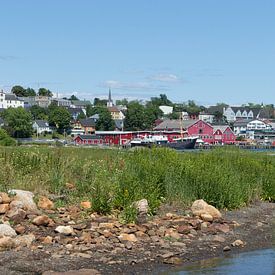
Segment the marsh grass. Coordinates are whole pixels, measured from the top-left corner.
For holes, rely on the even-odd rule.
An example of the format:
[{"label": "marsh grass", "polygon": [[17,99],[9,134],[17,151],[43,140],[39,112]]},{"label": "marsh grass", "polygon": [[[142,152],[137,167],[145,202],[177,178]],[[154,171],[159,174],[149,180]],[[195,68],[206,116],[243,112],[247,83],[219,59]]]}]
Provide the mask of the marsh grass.
[{"label": "marsh grass", "polygon": [[[90,200],[94,211],[101,213],[108,213],[116,209],[121,211],[123,220],[134,221],[137,214],[132,202],[145,198],[149,201],[150,214],[154,214],[162,202],[171,203],[178,203],[187,206],[196,199],[203,199],[217,207],[229,209],[237,208],[259,199],[275,201],[275,158],[262,154],[243,151],[236,149],[220,149],[196,153],[180,153],[167,149],[138,150],[134,152],[84,148],[69,148],[25,147],[7,148],[1,147],[0,152],[0,189],[5,191],[11,188],[19,188],[33,191],[38,194],[54,193],[58,195],[64,195],[67,200],[58,202],[58,204],[73,204],[82,200]],[[67,182],[73,183],[77,187],[71,190],[65,187]]]}]

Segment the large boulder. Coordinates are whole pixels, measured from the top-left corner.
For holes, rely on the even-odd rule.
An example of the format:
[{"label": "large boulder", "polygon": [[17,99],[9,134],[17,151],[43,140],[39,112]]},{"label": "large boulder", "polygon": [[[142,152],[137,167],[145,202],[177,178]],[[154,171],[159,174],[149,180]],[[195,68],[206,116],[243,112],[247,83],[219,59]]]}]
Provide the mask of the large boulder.
[{"label": "large boulder", "polygon": [[5,237],[3,236],[9,237],[13,237],[17,235],[15,231],[10,225],[6,224],[0,224],[0,237]]},{"label": "large boulder", "polygon": [[9,191],[10,194],[15,194],[15,196],[13,199],[13,201],[18,201],[22,203],[23,205],[24,210],[29,211],[37,211],[37,207],[33,199],[34,195],[33,193],[29,191],[19,190],[14,189]]},{"label": "large boulder", "polygon": [[215,219],[218,219],[222,217],[222,216],[219,210],[214,207],[215,206],[210,205],[203,200],[201,199],[199,200],[197,200],[193,203],[191,208],[193,215],[197,216],[201,216],[205,217],[206,214],[212,216],[214,220]]}]

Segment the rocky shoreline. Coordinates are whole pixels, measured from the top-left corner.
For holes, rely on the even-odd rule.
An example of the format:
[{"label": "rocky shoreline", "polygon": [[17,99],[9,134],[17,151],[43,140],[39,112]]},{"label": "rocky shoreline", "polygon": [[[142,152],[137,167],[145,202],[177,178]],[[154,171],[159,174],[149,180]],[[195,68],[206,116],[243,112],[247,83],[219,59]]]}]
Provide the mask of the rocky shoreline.
[{"label": "rocky shoreline", "polygon": [[[37,203],[34,202],[32,193],[20,190],[14,190],[10,194],[0,193],[0,215],[2,222],[0,226],[0,248],[1,252],[0,269],[0,274],[66,274],[101,274],[157,274],[168,270],[177,265],[183,265],[198,260],[213,257],[219,257],[250,250],[272,247],[274,243],[274,230],[275,204],[260,202],[240,210],[224,212],[220,213],[217,209],[201,201],[196,201],[190,210],[183,210],[176,207],[163,207],[155,217],[146,216],[146,203],[139,206],[140,215],[138,224],[122,224],[115,213],[109,216],[102,216],[90,212],[90,202],[82,202],[74,206],[66,207],[55,207],[53,202],[46,197],[40,197]],[[79,270],[76,272],[68,273],[69,270]]]}]

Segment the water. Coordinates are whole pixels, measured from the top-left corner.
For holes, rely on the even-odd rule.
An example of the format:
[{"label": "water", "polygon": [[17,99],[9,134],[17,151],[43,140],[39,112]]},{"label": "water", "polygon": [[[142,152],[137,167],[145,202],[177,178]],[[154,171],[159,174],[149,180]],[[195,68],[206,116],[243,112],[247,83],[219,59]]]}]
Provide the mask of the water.
[{"label": "water", "polygon": [[275,248],[273,249],[261,250],[245,253],[223,258],[217,258],[206,260],[201,261],[173,271],[166,274],[173,275],[197,275],[201,274],[206,275],[255,275],[275,275]]}]

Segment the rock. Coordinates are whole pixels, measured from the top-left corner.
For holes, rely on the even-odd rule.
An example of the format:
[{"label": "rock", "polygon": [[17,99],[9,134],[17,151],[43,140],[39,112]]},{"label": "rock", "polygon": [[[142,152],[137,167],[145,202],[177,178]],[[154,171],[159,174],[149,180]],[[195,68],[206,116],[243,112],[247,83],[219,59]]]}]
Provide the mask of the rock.
[{"label": "rock", "polygon": [[187,234],[191,232],[189,231],[193,228],[187,225],[182,225],[178,227],[178,233],[183,234]]},{"label": "rock", "polygon": [[228,233],[230,230],[230,228],[228,224],[217,224],[216,226],[215,224],[215,229],[216,229],[221,232],[224,233]]},{"label": "rock", "polygon": [[79,270],[71,270],[64,272],[47,271],[42,273],[42,275],[100,275],[100,272],[94,269],[81,269]]},{"label": "rock", "polygon": [[169,258],[175,255],[175,253],[173,252],[167,252],[167,253],[160,255],[163,259]]},{"label": "rock", "polygon": [[26,211],[22,210],[24,209],[18,208],[11,208],[6,214],[6,215],[9,219],[17,224],[23,222],[26,217]]},{"label": "rock", "polygon": [[126,249],[131,250],[133,246],[132,242],[128,241],[127,240],[124,244]]},{"label": "rock", "polygon": [[147,214],[149,209],[149,207],[147,199],[143,199],[141,200],[136,202],[135,205],[137,209],[139,212],[139,214]]},{"label": "rock", "polygon": [[11,250],[9,249],[15,248],[16,245],[15,244],[14,240],[10,237],[4,237],[0,238],[0,251]]},{"label": "rock", "polygon": [[231,242],[231,246],[236,247],[242,246],[243,247],[244,246],[244,242],[243,241],[238,239],[239,240],[235,240],[232,244]]},{"label": "rock", "polygon": [[9,204],[11,202],[11,198],[9,197],[7,193],[1,192],[0,193],[0,203],[7,204]]},{"label": "rock", "polygon": [[203,221],[210,222],[214,221],[213,220],[213,219],[212,215],[208,214],[204,213],[206,214],[202,214],[200,215]]},{"label": "rock", "polygon": [[9,209],[9,204],[0,204],[0,214],[5,214]]},{"label": "rock", "polygon": [[167,264],[180,265],[184,262],[183,261],[181,258],[177,257],[170,257],[172,258],[165,259],[164,258],[163,263]]},{"label": "rock", "polygon": [[38,216],[34,218],[32,222],[34,225],[41,226],[41,225],[46,226],[53,222],[52,219],[51,220],[48,216],[44,215],[40,215],[42,216]]},{"label": "rock", "polygon": [[216,236],[213,237],[212,241],[217,242],[218,242],[222,243],[226,241],[224,237],[216,235]]},{"label": "rock", "polygon": [[197,216],[201,216],[203,214],[208,214],[212,216],[214,220],[215,219],[218,219],[222,217],[222,216],[219,210],[214,207],[215,206],[210,205],[203,200],[201,199],[202,200],[198,200],[194,201],[191,208],[193,215]]},{"label": "rock", "polygon": [[10,225],[6,224],[0,224],[0,237],[5,237],[3,236],[9,237],[13,237],[17,235],[15,231]]},{"label": "rock", "polygon": [[208,228],[209,223],[207,222],[203,222],[201,225],[201,230],[203,230],[207,228]]},{"label": "rock", "polygon": [[165,237],[168,237],[169,239],[169,237],[177,240],[181,238],[180,234],[173,229],[169,228],[171,229],[167,229],[165,233]]},{"label": "rock", "polygon": [[91,207],[91,202],[89,201],[82,201],[80,204],[80,206],[84,209],[90,209]]},{"label": "rock", "polygon": [[43,240],[42,242],[45,244],[51,244],[53,242],[53,238],[50,236],[46,236]]},{"label": "rock", "polygon": [[29,234],[27,235],[19,236],[14,239],[15,245],[19,247],[19,246],[22,247],[30,247],[33,242],[34,240],[35,242],[35,236],[33,234]]},{"label": "rock", "polygon": [[49,210],[54,209],[54,204],[51,200],[44,196],[43,196],[41,197],[40,197],[38,202],[37,205],[40,208],[45,210]]},{"label": "rock", "polygon": [[55,230],[56,232],[66,235],[73,235],[74,233],[74,231],[72,227],[70,226],[58,226]]},{"label": "rock", "polygon": [[9,193],[14,193],[16,194],[13,200],[14,201],[18,201],[22,202],[24,210],[31,211],[37,211],[37,207],[33,199],[34,195],[33,193],[28,191],[19,190],[13,189],[15,190],[10,190]]},{"label": "rock", "polygon": [[135,235],[134,234],[130,234],[122,233],[122,234],[118,236],[118,238],[121,242],[126,241],[132,242],[136,242],[138,241]]},{"label": "rock", "polygon": [[17,225],[15,228],[16,233],[19,234],[24,234],[26,230],[25,226],[21,225]]},{"label": "rock", "polygon": [[230,251],[232,249],[228,246],[225,246],[223,249],[224,252]]}]

